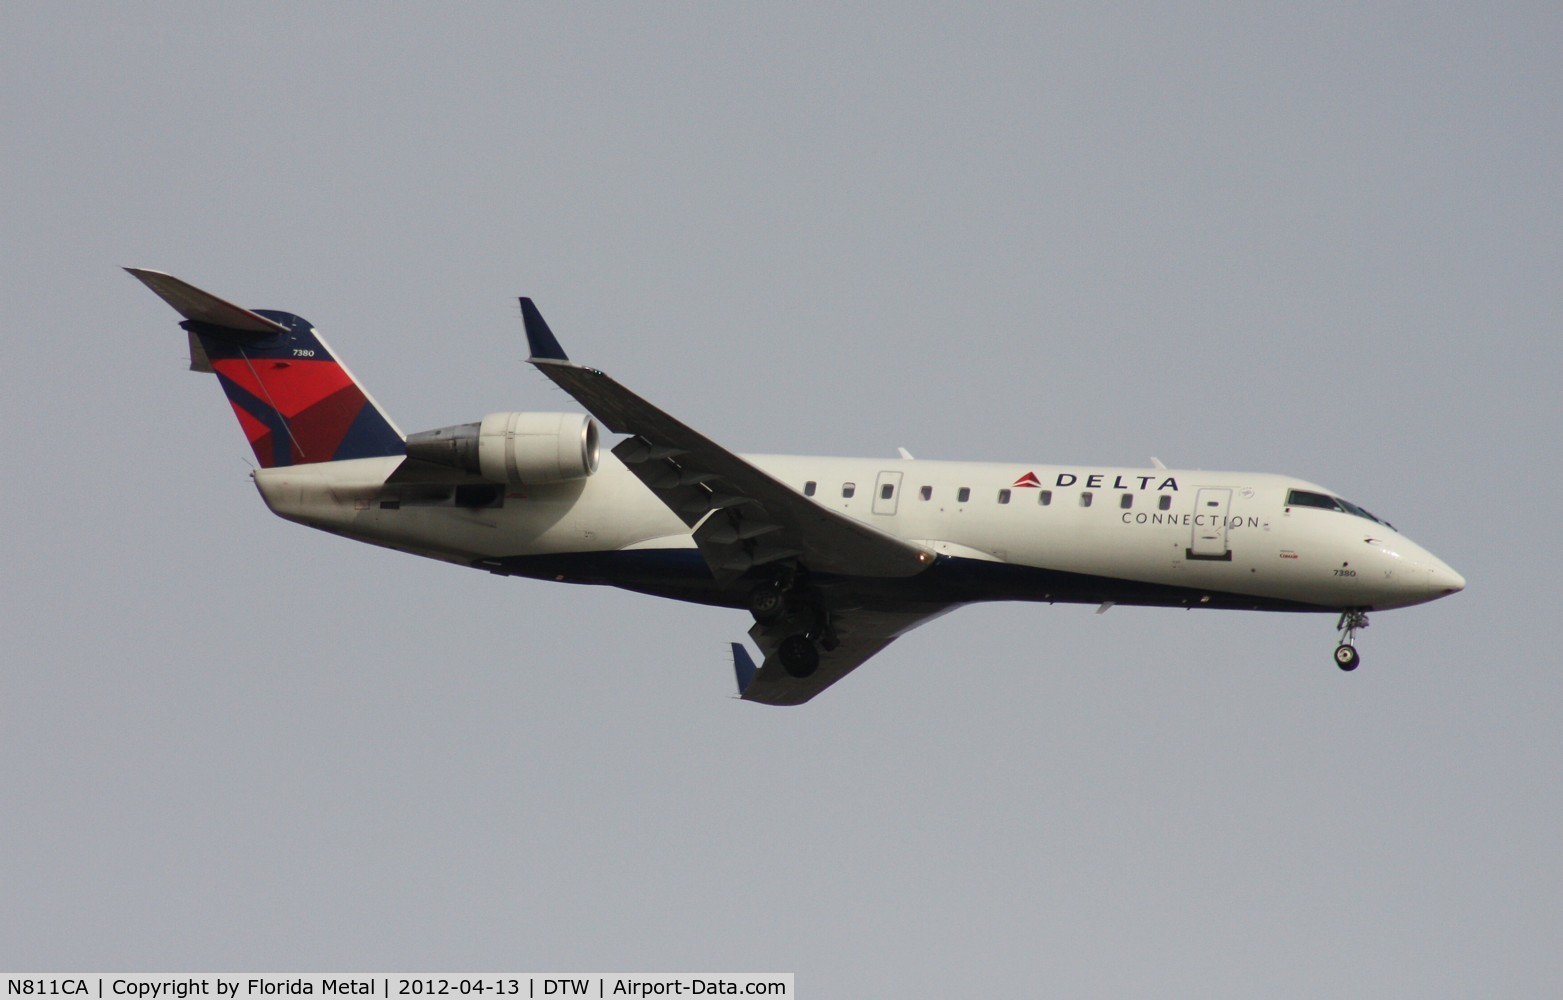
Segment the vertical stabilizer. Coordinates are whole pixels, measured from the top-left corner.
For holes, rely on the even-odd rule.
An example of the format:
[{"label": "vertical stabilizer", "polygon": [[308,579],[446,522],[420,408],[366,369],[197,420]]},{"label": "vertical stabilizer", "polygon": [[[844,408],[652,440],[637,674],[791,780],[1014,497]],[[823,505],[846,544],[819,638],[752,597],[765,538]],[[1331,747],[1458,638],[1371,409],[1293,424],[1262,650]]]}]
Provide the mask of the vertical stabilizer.
[{"label": "vertical stabilizer", "polygon": [[181,324],[191,338],[191,368],[216,374],[261,467],[271,467],[404,454],[404,437],[305,319],[286,312],[244,309],[164,273],[142,269],[126,269],[186,318]]}]

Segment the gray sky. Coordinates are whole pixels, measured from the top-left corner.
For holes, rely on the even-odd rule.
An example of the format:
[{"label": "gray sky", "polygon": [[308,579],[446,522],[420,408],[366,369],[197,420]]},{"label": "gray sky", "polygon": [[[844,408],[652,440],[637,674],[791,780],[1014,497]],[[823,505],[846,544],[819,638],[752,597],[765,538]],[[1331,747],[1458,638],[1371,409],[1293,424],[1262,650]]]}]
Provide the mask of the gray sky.
[{"label": "gray sky", "polygon": [[[6,329],[0,704],[0,968],[79,970],[792,970],[807,997],[1006,995],[1540,996],[1563,985],[1557,518],[1563,16],[1554,4],[1226,9],[810,5],[22,4],[0,8],[0,152]],[[747,617],[609,590],[500,579],[342,541],[271,518],[246,479],[248,449],[213,379],[187,373],[177,318],[118,266],[162,268],[245,305],[293,310],[315,322],[406,431],[471,420],[493,410],[575,408],[526,366],[515,294],[532,294],[567,348],[737,450],[1145,465],[1289,471],[1371,507],[1468,577],[1464,595],[1374,617],[1356,674],[1335,671],[1327,617],[1000,605],[963,610],[909,636],[803,710],[735,703],[725,647]]]}]

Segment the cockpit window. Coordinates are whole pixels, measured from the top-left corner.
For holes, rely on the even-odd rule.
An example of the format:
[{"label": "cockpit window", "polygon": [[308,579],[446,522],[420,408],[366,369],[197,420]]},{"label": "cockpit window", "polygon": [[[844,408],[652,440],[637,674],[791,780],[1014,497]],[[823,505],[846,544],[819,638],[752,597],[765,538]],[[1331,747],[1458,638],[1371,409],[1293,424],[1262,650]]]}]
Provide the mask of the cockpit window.
[{"label": "cockpit window", "polygon": [[1326,495],[1294,489],[1289,491],[1286,502],[1286,506],[1302,506],[1313,507],[1344,512],[1344,508],[1333,498]]},{"label": "cockpit window", "polygon": [[1337,502],[1343,506],[1347,512],[1370,520],[1388,527],[1394,527],[1388,523],[1374,515],[1369,511],[1341,498],[1335,498]]},{"label": "cockpit window", "polygon": [[1343,499],[1309,491],[1293,489],[1288,492],[1286,505],[1290,507],[1312,507],[1352,514],[1392,528],[1393,526],[1360,507]]}]

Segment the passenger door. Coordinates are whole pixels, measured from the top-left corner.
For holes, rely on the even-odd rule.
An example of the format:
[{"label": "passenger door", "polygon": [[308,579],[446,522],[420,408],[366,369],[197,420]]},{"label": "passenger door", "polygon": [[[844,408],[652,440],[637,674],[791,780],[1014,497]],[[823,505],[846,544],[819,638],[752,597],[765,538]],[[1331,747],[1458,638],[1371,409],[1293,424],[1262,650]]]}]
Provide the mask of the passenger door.
[{"label": "passenger door", "polygon": [[1195,514],[1190,547],[1186,552],[1187,559],[1196,560],[1231,561],[1232,554],[1228,546],[1228,517],[1232,493],[1231,488],[1200,488],[1196,494]]}]

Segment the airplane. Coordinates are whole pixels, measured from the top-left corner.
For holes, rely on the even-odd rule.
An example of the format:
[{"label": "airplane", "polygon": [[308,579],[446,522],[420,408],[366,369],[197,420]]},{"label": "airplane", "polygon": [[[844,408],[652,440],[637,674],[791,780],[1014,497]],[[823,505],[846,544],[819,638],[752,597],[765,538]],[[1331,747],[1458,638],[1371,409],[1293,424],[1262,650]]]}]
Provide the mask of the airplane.
[{"label": "airplane", "polygon": [[[282,518],[355,540],[507,576],[617,587],[662,597],[748,611],[759,665],[742,642],[730,643],[740,699],[774,706],[806,703],[910,630],[965,604],[997,601],[1201,608],[1336,614],[1335,664],[1346,672],[1359,666],[1355,634],[1368,625],[1368,612],[1426,603],[1462,591],[1465,578],[1382,519],[1324,487],[1286,475],[1178,469],[1048,465],[899,459],[735,454],[593,368],[571,361],[530,297],[519,299],[532,364],[589,412],[494,412],[474,421],[403,435],[308,321],[288,312],[242,308],[161,271],[125,268],[184,317],[192,370],[216,374],[259,463],[252,478],[267,507]],[[604,454],[602,429],[624,436]]]}]

